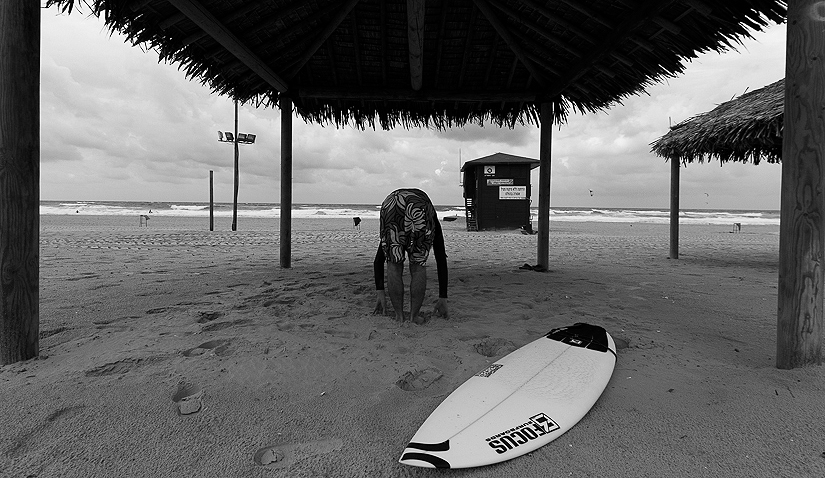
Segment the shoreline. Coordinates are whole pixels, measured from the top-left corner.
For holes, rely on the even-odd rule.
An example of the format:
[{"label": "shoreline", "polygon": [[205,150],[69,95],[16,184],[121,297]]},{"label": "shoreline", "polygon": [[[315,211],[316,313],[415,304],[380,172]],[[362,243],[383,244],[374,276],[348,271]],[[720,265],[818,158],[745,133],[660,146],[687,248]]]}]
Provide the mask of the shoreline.
[{"label": "shoreline", "polygon": [[[825,476],[825,424],[811,417],[825,416],[825,372],[821,366],[785,371],[775,369],[778,226],[748,226],[734,235],[727,226],[681,226],[679,260],[668,260],[668,225],[551,222],[549,272],[539,273],[518,268],[535,260],[537,238],[514,231],[465,232],[459,222],[443,223],[450,270],[450,319],[432,317],[436,268],[427,268],[430,282],[422,311],[429,320],[424,326],[398,326],[390,317],[374,316],[372,261],[377,242],[377,220],[365,220],[359,232],[348,219],[293,219],[292,269],[280,269],[277,220],[239,221],[239,231],[208,231],[208,221],[182,220],[139,228],[131,218],[102,218],[97,222],[41,217],[41,359],[0,367],[0,427],[0,467],[12,476],[358,477],[426,477],[434,472],[397,464],[402,448],[427,416],[455,387],[505,354],[558,326],[584,321],[605,327],[617,342],[618,362],[606,391],[582,421],[557,440],[525,456],[497,465],[468,470],[442,470],[438,475],[479,477],[522,476],[710,477]],[[261,456],[276,456],[279,460],[261,465]]]}]

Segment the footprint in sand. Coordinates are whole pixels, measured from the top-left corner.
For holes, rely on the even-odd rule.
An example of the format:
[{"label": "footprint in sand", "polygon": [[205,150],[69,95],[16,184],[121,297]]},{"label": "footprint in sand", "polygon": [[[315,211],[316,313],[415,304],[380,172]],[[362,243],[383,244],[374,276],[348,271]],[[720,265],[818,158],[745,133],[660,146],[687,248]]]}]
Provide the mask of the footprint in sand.
[{"label": "footprint in sand", "polygon": [[285,456],[284,452],[280,450],[276,447],[265,447],[258,450],[254,455],[253,459],[256,464],[264,466],[284,460]]},{"label": "footprint in sand", "polygon": [[194,348],[184,351],[183,355],[187,357],[199,356],[211,351],[216,355],[220,356],[225,354],[230,345],[231,341],[224,339],[216,339],[201,344]]},{"label": "footprint in sand", "polygon": [[420,370],[408,371],[399,378],[395,385],[401,389],[407,391],[414,391],[423,390],[427,388],[444,375],[438,369],[432,368],[426,368],[428,369]]},{"label": "footprint in sand", "polygon": [[223,316],[225,314],[222,312],[206,311],[202,311],[198,313],[198,317],[197,322],[200,323],[205,323],[210,322]]},{"label": "footprint in sand", "polygon": [[293,461],[305,459],[312,456],[329,453],[340,450],[343,445],[343,441],[339,439],[329,439],[317,441],[267,446],[257,450],[253,456],[253,460],[257,465],[264,466],[271,465],[278,468],[287,466]]},{"label": "footprint in sand", "polygon": [[189,415],[199,412],[202,408],[202,402],[203,390],[199,386],[185,382],[181,382],[172,396],[173,402],[177,404],[179,415]]},{"label": "footprint in sand", "polygon": [[616,349],[619,350],[627,349],[629,346],[629,342],[626,340],[622,338],[614,336],[614,341]]},{"label": "footprint in sand", "polygon": [[502,338],[485,338],[479,343],[474,345],[475,351],[480,354],[486,357],[492,357],[505,354],[515,350],[517,347],[511,342]]}]

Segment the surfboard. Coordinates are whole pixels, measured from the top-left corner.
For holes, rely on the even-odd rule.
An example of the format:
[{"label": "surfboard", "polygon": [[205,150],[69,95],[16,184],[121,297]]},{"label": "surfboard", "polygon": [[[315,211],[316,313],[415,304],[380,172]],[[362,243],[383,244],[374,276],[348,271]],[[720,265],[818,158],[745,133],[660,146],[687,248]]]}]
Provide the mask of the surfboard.
[{"label": "surfboard", "polygon": [[488,465],[508,460],[528,453],[556,439],[579,422],[598,400],[610,379],[616,362],[615,342],[603,327],[583,323],[554,329],[540,338],[521,347],[477,373],[452,392],[427,418],[404,449],[399,462],[406,465],[435,468],[464,468]]}]

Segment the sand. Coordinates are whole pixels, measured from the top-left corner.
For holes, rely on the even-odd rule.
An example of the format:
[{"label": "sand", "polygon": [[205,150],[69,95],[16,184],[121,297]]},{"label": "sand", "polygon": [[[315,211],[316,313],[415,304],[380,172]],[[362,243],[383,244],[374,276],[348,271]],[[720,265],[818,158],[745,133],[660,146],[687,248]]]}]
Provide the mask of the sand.
[{"label": "sand", "polygon": [[[364,220],[360,232],[344,219],[294,219],[292,269],[279,268],[278,221],[240,218],[238,232],[229,231],[229,218],[219,218],[212,233],[206,219],[154,217],[149,227],[138,227],[138,217],[43,216],[41,220],[41,358],[0,368],[0,475],[14,477],[349,477],[500,476],[725,477],[825,476],[825,367],[781,371],[775,368],[778,226],[746,226],[735,235],[729,226],[681,226],[681,259],[669,260],[667,225],[554,222],[551,226],[550,271],[543,273],[518,268],[536,261],[536,238],[513,231],[466,233],[462,220],[444,224],[450,270],[450,317],[446,320],[430,314],[437,294],[434,265],[430,267],[425,326],[400,326],[389,317],[375,316],[372,260],[377,241],[377,220]],[[617,367],[603,396],[579,424],[548,446],[503,464],[469,470],[430,471],[397,464],[401,451],[423,420],[454,388],[499,357],[557,327],[582,321],[604,326],[619,344]]]}]

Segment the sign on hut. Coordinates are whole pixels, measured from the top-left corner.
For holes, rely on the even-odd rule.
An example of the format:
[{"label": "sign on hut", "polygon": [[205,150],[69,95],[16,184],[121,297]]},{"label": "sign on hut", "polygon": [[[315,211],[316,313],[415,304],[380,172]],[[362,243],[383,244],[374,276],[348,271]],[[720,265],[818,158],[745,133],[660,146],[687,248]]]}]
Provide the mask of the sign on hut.
[{"label": "sign on hut", "polygon": [[540,164],[539,160],[501,153],[495,154],[466,162],[462,165],[467,231],[473,231],[496,229],[513,229],[531,225],[530,211],[531,197],[530,172]]}]

